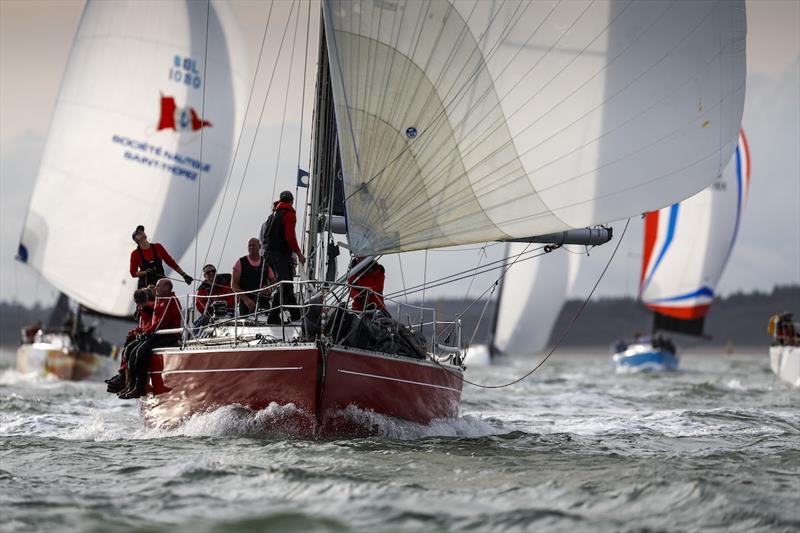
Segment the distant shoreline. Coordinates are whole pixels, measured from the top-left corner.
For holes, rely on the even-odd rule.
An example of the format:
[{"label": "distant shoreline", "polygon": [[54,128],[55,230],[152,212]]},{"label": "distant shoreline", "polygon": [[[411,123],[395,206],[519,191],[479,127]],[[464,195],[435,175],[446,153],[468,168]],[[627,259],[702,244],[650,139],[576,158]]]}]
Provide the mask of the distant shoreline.
[{"label": "distant shoreline", "polygon": [[[766,331],[767,321],[774,314],[786,311],[794,311],[800,320],[800,285],[777,286],[769,293],[738,293],[715,299],[705,324],[705,332],[712,337],[708,342],[689,337],[674,336],[678,348],[689,353],[722,353],[729,342],[736,353],[753,350],[766,353],[770,340]],[[647,334],[651,331],[652,315],[632,297],[605,298],[589,301],[578,321],[559,347],[558,353],[575,352],[608,353],[608,347],[619,338],[630,340],[636,333]],[[477,325],[474,344],[488,343],[495,308],[491,304],[482,320],[483,305],[474,305],[464,313],[464,299],[438,299],[427,304],[436,308],[437,316],[453,317],[462,313],[461,317],[465,339],[471,338]],[[31,308],[15,303],[0,302],[0,349],[14,349],[18,346],[20,329],[38,320],[47,321],[51,309],[39,306]],[[583,302],[579,300],[568,300],[562,308],[547,345],[552,347],[561,336]],[[101,321],[98,331],[111,342],[120,342],[129,325],[110,321]]]}]

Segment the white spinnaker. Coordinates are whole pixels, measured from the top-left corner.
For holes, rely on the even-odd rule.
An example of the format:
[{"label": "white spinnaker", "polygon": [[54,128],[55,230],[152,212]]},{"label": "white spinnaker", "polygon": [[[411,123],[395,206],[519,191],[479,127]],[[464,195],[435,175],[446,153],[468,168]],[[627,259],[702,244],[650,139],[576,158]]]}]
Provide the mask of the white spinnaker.
[{"label": "white spinnaker", "polygon": [[[579,256],[562,249],[558,249],[546,255],[513,264],[504,275],[498,301],[497,314],[493,336],[493,346],[501,353],[513,355],[530,354],[538,354],[545,350],[557,318],[573,286],[577,271]],[[530,252],[538,245],[530,245],[523,243],[507,243],[506,258],[512,262],[519,256],[521,260],[539,252]]]},{"label": "white spinnaker", "polygon": [[329,54],[347,198],[349,243],[356,254],[384,253],[537,235],[619,219],[667,205],[694,194],[708,184],[732,155],[742,114],[745,86],[745,7],[742,1],[588,1],[466,0],[401,2],[392,0],[323,0],[323,13]]},{"label": "white spinnaker", "polygon": [[[240,30],[227,3],[186,1],[90,0],[85,7],[53,114],[49,134],[20,245],[20,254],[54,286],[86,307],[115,316],[129,313],[136,282],[128,273],[130,252],[136,247],[130,236],[137,224],[143,224],[152,240],[163,243],[177,261],[196,236],[198,217],[201,224],[216,199],[231,164],[233,148],[241,126],[246,86],[249,77]],[[199,172],[202,131],[203,172]],[[209,32],[206,62],[206,28]],[[182,265],[190,273],[194,265]],[[201,128],[203,119],[212,123]]]},{"label": "white spinnaker", "polygon": [[700,318],[706,314],[713,299],[716,287],[727,263],[734,245],[749,188],[750,172],[750,161],[746,138],[742,131],[736,152],[722,174],[706,189],[686,200],[655,212],[648,213],[645,222],[643,265],[640,291],[642,302],[651,309],[667,316],[688,320]]}]

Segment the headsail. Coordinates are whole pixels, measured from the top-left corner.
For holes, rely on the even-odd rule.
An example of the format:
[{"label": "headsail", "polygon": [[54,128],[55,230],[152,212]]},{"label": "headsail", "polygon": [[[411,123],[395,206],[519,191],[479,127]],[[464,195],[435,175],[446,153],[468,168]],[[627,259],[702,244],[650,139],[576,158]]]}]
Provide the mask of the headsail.
[{"label": "headsail", "polygon": [[144,2],[133,0],[111,2],[90,0],[85,7],[58,97],[42,162],[22,235],[19,256],[36,269],[56,288],[89,308],[112,315],[128,315],[135,282],[128,274],[128,257],[134,245],[129,236],[137,224],[144,224],[151,237],[165,244],[176,258],[183,254],[196,235],[198,216],[201,224],[215,200],[231,164],[232,149],[242,121],[242,104],[247,76],[240,32],[230,9],[225,3],[188,1]]},{"label": "headsail", "polygon": [[704,318],[713,300],[717,283],[725,267],[735,242],[750,183],[750,160],[746,137],[741,131],[737,149],[732,159],[720,177],[708,187],[696,195],[682,202],[648,214],[645,219],[644,249],[640,288],[641,301],[656,314],[655,324],[657,329],[671,330],[696,335],[702,335]]},{"label": "headsail", "polygon": [[742,113],[745,87],[745,7],[743,1],[553,2],[470,0],[458,1],[322,0],[347,200],[349,242],[356,254],[365,255],[532,236],[616,220],[667,205],[696,193],[718,175],[734,150]]},{"label": "headsail", "polygon": [[[521,262],[510,267],[503,277],[498,299],[495,322],[490,351],[509,354],[540,354],[546,347],[556,320],[574,283],[577,272],[579,257],[560,248],[543,257]],[[526,251],[526,245],[521,243],[508,243],[506,257],[510,261]]]}]

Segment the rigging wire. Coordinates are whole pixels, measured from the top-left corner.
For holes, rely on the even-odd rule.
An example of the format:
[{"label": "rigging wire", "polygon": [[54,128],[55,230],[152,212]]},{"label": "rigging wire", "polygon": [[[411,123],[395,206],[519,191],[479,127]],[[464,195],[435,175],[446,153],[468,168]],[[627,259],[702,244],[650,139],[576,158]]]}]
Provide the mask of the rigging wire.
[{"label": "rigging wire", "polygon": [[[307,82],[308,62],[308,55],[310,35],[310,18],[311,4],[309,1],[308,5],[306,27],[306,34],[304,56],[302,90],[300,112],[300,130],[298,140],[298,153],[297,162],[298,176],[296,177],[295,198],[295,205],[299,207],[299,192],[300,182],[299,173],[302,154],[303,138],[305,102]],[[308,215],[308,207],[307,203],[308,197],[308,187],[305,187],[305,192],[306,198],[304,202],[305,210],[303,214],[303,228],[302,235],[305,235],[305,229],[306,219]],[[309,182],[311,170],[309,165],[308,171],[309,173]]]},{"label": "rigging wire", "polygon": [[422,302],[421,306],[424,307],[425,303],[425,299],[427,282],[427,277],[428,255],[428,250],[426,249],[424,253],[424,262],[422,292]]},{"label": "rigging wire", "polygon": [[[485,252],[486,246],[490,243],[486,242],[480,249],[478,256],[478,262],[475,269],[478,269],[484,257],[486,256]],[[464,303],[466,303],[468,299],[472,287],[477,276],[475,273],[470,281],[469,285],[466,291],[464,299]]]},{"label": "rigging wire", "polygon": [[478,250],[483,253],[485,250],[504,243],[502,241],[492,242],[486,242],[480,246],[465,247],[453,248],[448,248],[430,249],[430,252],[434,253],[447,252],[456,252],[473,251]]},{"label": "rigging wire", "polygon": [[249,150],[239,187],[229,221],[227,230],[219,256],[219,261],[221,262],[230,233],[232,226],[233,219],[236,213],[236,208],[240,199],[244,183],[246,179],[253,152],[260,128],[267,102],[272,86],[277,69],[277,65],[284,45],[286,35],[288,31],[289,25],[294,8],[296,2],[293,2],[283,33],[278,49],[270,78],[259,115],[254,136]]},{"label": "rigging wire", "polygon": [[399,264],[402,285],[403,287],[403,295],[406,303],[408,303],[408,297],[406,293],[407,289],[405,279],[403,266],[402,261],[402,254],[397,254],[396,256],[398,260]]},{"label": "rigging wire", "polygon": [[[203,156],[204,136],[205,128],[201,126],[200,131],[199,158],[200,164],[198,169],[197,184],[196,223],[196,227],[194,243],[194,276],[196,276],[198,271],[198,257],[200,226],[200,213],[201,199],[202,177],[204,162]],[[206,118],[205,109],[207,80],[208,58],[208,49],[210,14],[210,8],[211,0],[207,0],[207,6],[205,36],[205,43],[203,65],[203,75],[202,86],[203,84],[201,107],[201,117]]]},{"label": "rigging wire", "polygon": [[239,152],[241,142],[245,129],[247,116],[252,102],[255,87],[257,80],[265,45],[265,41],[271,18],[273,3],[270,2],[267,20],[265,25],[255,71],[243,117],[233,156],[227,176],[225,180],[225,185],[210,239],[203,262],[207,263],[213,241],[217,230],[224,204],[226,199],[234,168]]},{"label": "rigging wire", "polygon": [[450,370],[437,361],[436,364],[455,377],[466,383],[482,389],[496,389],[505,388],[517,384],[530,376],[538,370],[547,361],[566,338],[582,314],[586,306],[592,297],[611,264],[623,240],[628,228],[631,219],[628,218],[618,241],[611,255],[597,280],[593,286],[589,294],[584,300],[576,312],[565,331],[561,334],[556,342],[543,359],[534,367],[520,377],[509,382],[495,385],[480,384],[472,381]]},{"label": "rigging wire", "polygon": [[[477,274],[482,274],[503,268],[509,259],[505,258],[487,263],[481,267],[477,268],[471,268],[454,273],[431,281],[428,287],[433,288],[430,284],[439,283],[438,287],[447,283],[440,283],[441,282],[477,270],[482,270]],[[520,258],[524,255],[529,255],[546,248],[543,246],[529,250],[525,250],[516,257]],[[419,284],[411,287],[409,291],[405,291],[409,294],[419,292],[425,284]],[[397,291],[384,296],[387,298],[397,297],[404,293],[401,291]],[[527,257],[524,259],[519,259],[519,261],[525,261],[545,254],[539,254],[532,257]],[[467,275],[458,279],[465,279],[471,276]],[[500,264],[502,265],[492,268],[488,268],[493,265],[497,265]]]},{"label": "rigging wire", "polygon": [[[516,255],[511,263],[507,265],[504,263],[500,268],[505,268],[500,276],[486,289],[468,305],[462,311],[456,318],[461,319],[471,307],[481,299],[491,290],[491,293],[487,299],[487,304],[499,284],[511,267],[517,263],[545,255],[550,252],[546,251],[543,253],[532,256],[525,259],[520,258],[525,254],[532,243],[527,243],[526,247],[520,253]],[[473,331],[473,339],[479,327],[483,317],[483,312]],[[448,334],[457,321],[453,321],[449,327],[444,330]],[[510,258],[506,257],[503,261],[506,261]],[[539,248],[532,251],[540,249]]]},{"label": "rigging wire", "polygon": [[[294,61],[294,57],[296,42],[297,30],[299,26],[300,10],[298,6],[295,23],[294,34],[292,41],[291,51],[289,55],[289,71],[287,76],[287,80],[282,113],[282,118],[274,174],[272,193],[271,198],[275,198],[276,187],[277,185],[279,168],[282,151],[282,146],[286,120],[286,113],[288,105],[288,100],[290,91]],[[301,142],[297,143],[302,146]]]},{"label": "rigging wire", "polygon": [[[469,342],[467,346],[471,346],[478,331],[490,302],[493,294],[497,287],[497,283],[493,283],[491,286],[491,292],[488,298],[485,299],[485,303],[478,320],[476,324]],[[502,274],[505,275],[505,272]]]},{"label": "rigging wire", "polygon": [[[437,283],[427,285],[427,288],[435,288],[466,279],[471,277],[475,274],[468,274],[463,276],[458,277]],[[523,262],[540,257],[549,252],[545,251],[536,255],[521,259],[517,262]],[[479,274],[484,274],[496,270],[502,269],[506,265],[501,265],[499,266],[480,271]],[[421,287],[420,289],[409,291],[405,294],[412,294],[417,293],[423,290]]]}]

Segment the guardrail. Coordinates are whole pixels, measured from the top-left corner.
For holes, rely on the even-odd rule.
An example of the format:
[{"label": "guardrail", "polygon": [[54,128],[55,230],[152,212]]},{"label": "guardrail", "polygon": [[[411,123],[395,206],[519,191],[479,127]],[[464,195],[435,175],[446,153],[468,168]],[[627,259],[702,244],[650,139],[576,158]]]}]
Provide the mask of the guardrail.
[{"label": "guardrail", "polygon": [[[310,280],[277,282],[257,290],[208,295],[187,294],[182,312],[184,327],[158,330],[157,334],[182,334],[181,346],[225,343],[233,346],[262,340],[267,336],[281,342],[288,342],[300,338],[309,341],[327,337],[338,338],[336,334],[331,335],[323,333],[334,312],[351,315],[363,320],[374,320],[381,311],[369,302],[364,310],[353,310],[352,305],[354,296],[368,303],[374,293],[370,288],[341,283]],[[415,333],[420,333],[425,337],[428,355],[440,361],[449,361],[462,356],[461,320],[438,321],[435,309],[389,299],[385,299],[386,314],[394,320],[397,331],[402,326]],[[284,303],[281,286],[290,285],[299,303],[295,304]],[[252,312],[241,313],[242,296],[252,296],[257,305]],[[299,310],[302,318],[299,322],[285,322],[286,315],[293,309]],[[196,304],[200,300],[205,300],[204,313],[199,313]],[[269,316],[280,316],[280,323],[270,323]],[[232,297],[234,304],[232,308],[225,301]],[[277,329],[280,333],[278,339],[274,334]],[[274,302],[276,291],[278,295],[276,306]],[[225,305],[214,304],[221,300]]]}]

